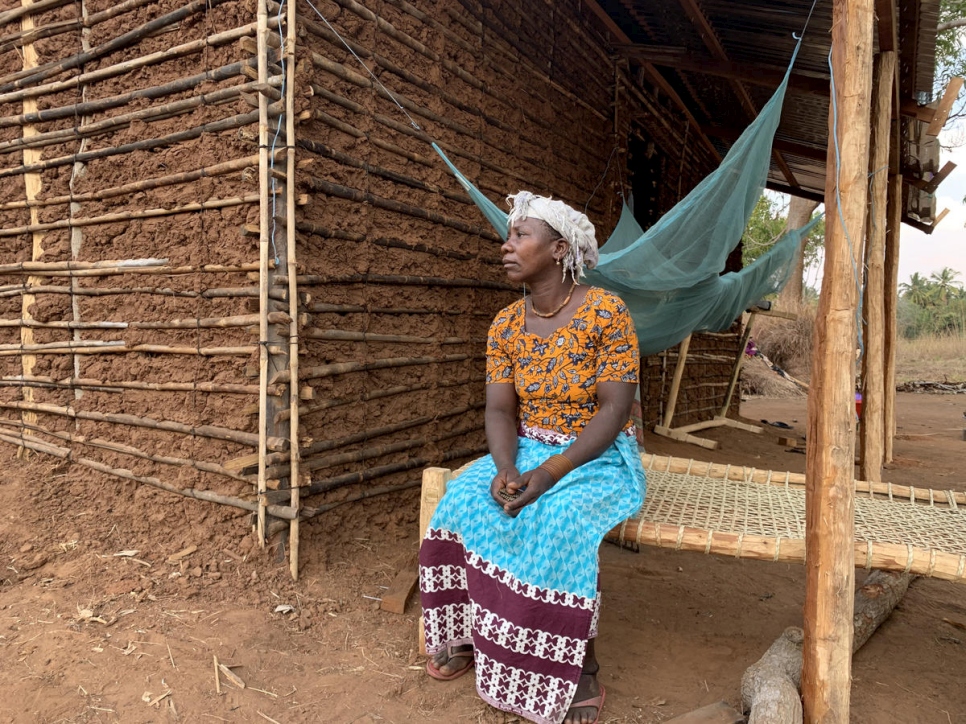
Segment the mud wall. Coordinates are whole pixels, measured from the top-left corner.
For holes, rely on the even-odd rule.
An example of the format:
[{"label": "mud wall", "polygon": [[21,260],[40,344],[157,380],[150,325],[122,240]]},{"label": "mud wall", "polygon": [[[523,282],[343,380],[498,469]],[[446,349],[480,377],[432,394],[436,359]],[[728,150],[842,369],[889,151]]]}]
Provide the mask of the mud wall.
[{"label": "mud wall", "polygon": [[[686,129],[652,97],[630,90],[623,67],[614,63],[599,28],[580,3],[445,1],[433,4],[384,0],[331,0],[316,5],[324,19],[300,5],[298,82],[306,97],[299,119],[300,181],[313,198],[301,211],[298,259],[307,271],[299,287],[311,296],[309,329],[303,330],[303,380],[314,387],[315,404],[306,404],[302,417],[305,434],[313,440],[303,466],[312,470],[313,491],[339,484],[361,467],[364,475],[396,469],[399,482],[419,477],[402,471],[432,463],[454,465],[483,451],[483,358],[485,335],[494,314],[522,293],[507,284],[499,263],[499,239],[428,144],[434,140],[481,190],[495,200],[524,187],[588,208],[602,243],[617,221],[632,118],[663,115],[661,136],[649,137],[646,125],[635,122],[633,131],[655,157],[670,156],[675,189],[689,190],[706,171],[680,152]],[[339,468],[328,448],[361,430],[369,438],[337,446],[362,458]],[[387,364],[384,369],[331,374],[333,364],[354,360]],[[311,338],[336,331],[358,335],[357,341]],[[655,186],[654,198],[669,206],[667,188]],[[368,75],[351,53],[366,63],[379,82]]]},{"label": "mud wall", "polygon": [[[255,450],[257,383],[246,374],[257,359],[257,287],[247,275],[258,270],[258,249],[240,232],[245,223],[258,221],[257,112],[241,93],[255,64],[250,47],[255,35],[255,0],[43,2],[25,12],[18,1],[5,0],[0,13],[0,301],[0,434],[5,442],[20,442],[92,467],[173,487],[244,497],[251,489],[244,477],[223,468],[224,462]],[[104,496],[153,495],[149,486],[110,485]],[[159,506],[157,521],[184,519],[174,506]]]},{"label": "mud wall", "polygon": [[[258,98],[275,98],[268,126],[273,152],[287,146],[279,92],[255,86],[258,47],[282,45],[278,22],[256,39],[256,0],[73,2],[47,0],[28,12],[8,0],[0,9],[0,223],[0,440],[70,459],[96,471],[254,509],[254,465],[238,462],[258,452],[259,319],[271,313],[266,423],[269,488],[288,487],[287,285],[283,164],[272,168],[275,194],[259,196],[259,180],[269,173],[259,154]],[[499,240],[428,144],[434,140],[472,181],[493,199],[525,187],[586,208],[604,241],[620,215],[620,193],[631,188],[629,138],[647,158],[639,216],[646,226],[704,177],[713,161],[690,146],[688,129],[665,100],[641,87],[609,50],[606,32],[580,2],[331,0],[298,6],[294,110],[299,204],[295,218],[297,258],[301,478],[312,507],[414,483],[426,464],[457,465],[483,451],[483,344],[492,315],[523,292],[506,283],[499,261]],[[667,366],[665,358],[645,364],[644,421],[653,425]],[[688,368],[683,392],[706,388],[712,368],[731,369],[724,360],[708,359],[710,367]],[[259,265],[259,239],[269,239],[275,268],[266,273]],[[709,406],[698,397],[678,409],[684,417]],[[144,486],[119,486],[119,496],[154,494]],[[267,74],[281,79],[280,51],[273,52]],[[268,279],[268,299],[259,304],[259,282]],[[286,495],[269,491],[269,502],[284,503]],[[269,2],[270,20],[283,14]],[[172,514],[161,505],[158,522]]]}]

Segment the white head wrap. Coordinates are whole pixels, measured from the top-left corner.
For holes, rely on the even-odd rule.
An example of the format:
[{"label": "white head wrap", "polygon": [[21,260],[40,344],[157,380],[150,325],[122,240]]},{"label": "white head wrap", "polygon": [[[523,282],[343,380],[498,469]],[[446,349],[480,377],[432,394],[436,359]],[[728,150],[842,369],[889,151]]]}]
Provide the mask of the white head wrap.
[{"label": "white head wrap", "polygon": [[595,228],[586,215],[574,209],[562,201],[535,195],[528,191],[521,191],[516,194],[507,196],[507,202],[511,207],[508,219],[508,227],[525,218],[536,218],[544,221],[567,241],[570,247],[563,260],[564,277],[569,270],[575,280],[584,276],[583,268],[594,269],[598,260],[598,250],[595,234]]}]

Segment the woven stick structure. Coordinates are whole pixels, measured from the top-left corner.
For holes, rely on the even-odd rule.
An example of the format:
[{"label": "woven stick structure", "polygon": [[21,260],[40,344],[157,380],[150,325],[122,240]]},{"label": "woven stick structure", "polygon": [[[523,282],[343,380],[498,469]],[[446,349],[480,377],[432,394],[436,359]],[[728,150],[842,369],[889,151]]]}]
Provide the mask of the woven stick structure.
[{"label": "woven stick structure", "polygon": [[[642,454],[641,458],[647,475],[647,493],[642,511],[607,534],[608,539],[624,544],[636,544],[767,561],[805,563],[805,480],[804,475],[709,463],[679,458]],[[864,568],[899,571],[966,583],[966,493],[855,481],[855,566]],[[455,478],[466,466],[451,473]]]}]

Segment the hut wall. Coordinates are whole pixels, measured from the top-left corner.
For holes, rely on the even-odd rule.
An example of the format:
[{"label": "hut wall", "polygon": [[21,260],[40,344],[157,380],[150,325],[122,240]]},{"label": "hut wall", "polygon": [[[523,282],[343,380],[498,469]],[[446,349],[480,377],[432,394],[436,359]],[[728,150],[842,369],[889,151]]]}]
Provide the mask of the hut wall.
[{"label": "hut wall", "polygon": [[[5,0],[1,9],[0,86],[0,318],[0,435],[104,469],[125,471],[171,486],[239,497],[251,487],[221,468],[227,460],[254,451],[256,420],[247,408],[257,400],[257,383],[247,372],[257,357],[257,286],[247,274],[258,269],[258,250],[239,230],[258,216],[256,124],[252,106],[231,86],[250,82],[242,67],[254,62],[242,39],[254,42],[255,0],[154,1],[42,3],[48,10],[20,14],[21,0]],[[142,486],[118,486],[118,495],[150,495]],[[158,519],[183,520],[170,506]],[[125,260],[158,259],[133,269]]]},{"label": "hut wall", "polygon": [[[275,162],[276,195],[259,197],[259,129],[257,119],[256,0],[142,0],[45,3],[42,10],[22,13],[19,2],[5,0],[0,9],[0,77],[0,265],[0,440],[75,460],[102,473],[253,508],[254,467],[234,464],[258,451],[259,316],[275,312],[269,335],[267,453],[288,447],[284,166]],[[484,338],[494,313],[522,294],[504,280],[498,238],[427,144],[434,139],[491,199],[525,187],[587,208],[603,241],[620,216],[620,190],[630,188],[627,142],[632,135],[648,150],[645,226],[698,182],[711,165],[667,101],[640,89],[607,51],[606,34],[580,2],[329,0],[315,5],[379,80],[376,84],[323,19],[301,4],[297,28],[295,138],[270,132],[272,146],[296,145],[297,189],[308,195],[296,214],[299,301],[300,445],[309,491],[340,499],[346,485],[407,483],[428,463],[456,464],[483,451]],[[702,414],[710,369],[693,366],[685,377],[681,415]],[[288,472],[285,453],[269,459],[269,487],[285,487]],[[259,238],[267,233],[278,268],[267,274],[259,265]],[[645,391],[663,382],[651,359],[646,362]],[[268,278],[270,301],[260,305],[258,284]],[[655,419],[649,391],[644,398],[646,422]],[[146,495],[144,487],[122,486],[125,495]]]},{"label": "hut wall", "polygon": [[[329,467],[330,452],[319,453],[312,478],[317,488],[354,471],[391,466],[416,467],[448,459],[455,464],[484,450],[483,411],[484,342],[493,315],[523,292],[505,282],[497,236],[426,142],[434,139],[469,178],[494,199],[525,188],[563,198],[580,208],[586,204],[605,235],[620,215],[614,191],[618,157],[596,196],[611,150],[624,145],[615,135],[614,68],[572,3],[516,2],[441,2],[436,4],[337,0],[317,6],[403,107],[405,113],[370,79],[321,19],[299,8],[305,32],[300,37],[299,83],[309,95],[298,130],[298,145],[312,202],[301,210],[299,257],[310,283],[303,287],[311,296],[309,328],[369,335],[357,341],[322,340],[303,335],[303,370],[339,362],[396,360],[388,367],[310,379],[317,400],[344,400],[350,403],[303,415],[305,435],[322,444],[362,431],[371,436],[339,448],[366,458]],[[402,470],[389,478],[390,483],[415,477]],[[304,466],[314,468],[313,456],[307,454]],[[405,337],[395,343],[380,334]]]}]

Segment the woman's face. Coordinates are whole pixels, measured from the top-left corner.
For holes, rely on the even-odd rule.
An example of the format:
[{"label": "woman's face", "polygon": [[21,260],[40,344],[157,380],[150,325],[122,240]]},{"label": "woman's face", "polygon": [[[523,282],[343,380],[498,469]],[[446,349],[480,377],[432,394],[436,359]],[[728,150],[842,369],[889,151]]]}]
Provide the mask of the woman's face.
[{"label": "woman's face", "polygon": [[556,266],[557,261],[565,252],[566,242],[540,219],[526,218],[517,221],[509,228],[507,241],[501,247],[504,267],[510,282],[531,282]]}]

